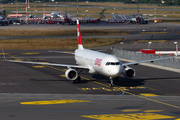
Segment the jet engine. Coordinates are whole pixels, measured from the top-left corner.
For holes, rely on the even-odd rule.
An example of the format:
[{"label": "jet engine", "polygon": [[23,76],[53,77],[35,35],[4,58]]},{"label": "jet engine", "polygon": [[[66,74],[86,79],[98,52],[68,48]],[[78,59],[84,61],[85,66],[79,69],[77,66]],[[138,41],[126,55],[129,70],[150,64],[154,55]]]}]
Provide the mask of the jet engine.
[{"label": "jet engine", "polygon": [[76,80],[76,79],[78,76],[78,74],[76,70],[69,68],[70,69],[66,70],[65,75],[68,80]]},{"label": "jet engine", "polygon": [[125,78],[129,79],[133,79],[135,77],[136,73],[134,69],[128,66],[125,66],[127,67],[123,70],[123,74]]}]

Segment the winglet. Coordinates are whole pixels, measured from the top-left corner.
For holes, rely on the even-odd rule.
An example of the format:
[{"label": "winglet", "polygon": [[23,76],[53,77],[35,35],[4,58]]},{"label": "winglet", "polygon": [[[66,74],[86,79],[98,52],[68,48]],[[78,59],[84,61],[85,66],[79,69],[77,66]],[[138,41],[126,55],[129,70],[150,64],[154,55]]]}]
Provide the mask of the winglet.
[{"label": "winglet", "polygon": [[178,44],[176,44],[176,58],[178,55]]},{"label": "winglet", "polygon": [[81,35],[79,23],[79,20],[77,18],[77,33],[78,45],[78,49],[84,49],[82,43]]},{"label": "winglet", "polygon": [[5,54],[3,49],[2,47],[2,51],[4,59],[5,60],[7,61],[6,56],[5,58]]}]

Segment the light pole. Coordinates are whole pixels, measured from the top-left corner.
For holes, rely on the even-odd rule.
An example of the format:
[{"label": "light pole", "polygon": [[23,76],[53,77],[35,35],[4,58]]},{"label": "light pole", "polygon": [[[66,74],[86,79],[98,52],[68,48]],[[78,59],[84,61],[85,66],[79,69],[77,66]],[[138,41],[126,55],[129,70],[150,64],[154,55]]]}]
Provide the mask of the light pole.
[{"label": "light pole", "polygon": [[154,23],[157,23],[156,16],[156,3],[154,6]]},{"label": "light pole", "polygon": [[78,0],[77,1],[77,18],[78,16]]},{"label": "light pole", "polygon": [[45,11],[45,5],[47,4],[43,4],[43,10],[44,14],[43,17],[46,18]]},{"label": "light pole", "polygon": [[176,42],[173,43],[176,45],[176,57],[178,54],[178,43]]},{"label": "light pole", "polygon": [[138,1],[138,18],[139,16],[139,0]]},{"label": "light pole", "polygon": [[28,24],[27,21],[27,0],[26,1],[26,24]]},{"label": "light pole", "polygon": [[18,3],[15,4],[17,4],[17,8],[16,13],[17,11],[17,18],[18,16]]}]

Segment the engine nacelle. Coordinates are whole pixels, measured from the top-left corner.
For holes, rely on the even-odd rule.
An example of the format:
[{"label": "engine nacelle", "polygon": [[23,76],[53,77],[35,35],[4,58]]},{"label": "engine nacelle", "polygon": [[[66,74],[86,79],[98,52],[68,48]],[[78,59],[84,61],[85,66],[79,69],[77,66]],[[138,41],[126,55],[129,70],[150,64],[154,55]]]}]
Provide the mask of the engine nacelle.
[{"label": "engine nacelle", "polygon": [[70,69],[66,70],[65,75],[68,80],[76,80],[76,79],[78,76],[78,74],[76,70],[69,68]]},{"label": "engine nacelle", "polygon": [[128,66],[125,66],[127,67],[123,70],[123,74],[125,78],[129,79],[133,79],[135,77],[136,73],[134,69]]}]

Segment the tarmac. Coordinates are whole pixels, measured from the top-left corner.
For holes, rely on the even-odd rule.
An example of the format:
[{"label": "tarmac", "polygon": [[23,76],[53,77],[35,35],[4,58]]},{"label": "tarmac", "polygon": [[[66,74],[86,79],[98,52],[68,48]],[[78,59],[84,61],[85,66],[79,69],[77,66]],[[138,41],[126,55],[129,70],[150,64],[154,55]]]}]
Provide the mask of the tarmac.
[{"label": "tarmac", "polygon": [[[24,119],[29,120],[36,119],[51,120],[49,119],[84,120],[115,120],[119,119],[124,120],[139,119],[145,120],[143,119],[151,120],[155,119],[180,120],[180,75],[179,73],[142,65],[132,65],[131,67],[136,70],[136,77],[132,80],[125,79],[123,75],[120,75],[118,80],[113,88],[108,86],[109,82],[108,78],[99,74],[90,74],[85,71],[81,73],[82,83],[73,83],[65,78],[64,73],[67,68],[62,67],[44,66],[30,64],[12,63],[3,60],[3,56],[0,59],[0,66],[1,70],[0,75],[0,103],[1,119],[8,120],[16,119],[14,120]],[[94,50],[107,49],[107,50],[103,52],[111,54],[111,47],[128,50],[137,51],[143,48],[149,48],[159,50],[175,50],[174,42],[179,42],[178,37],[179,25],[162,23],[158,24],[153,24],[143,25],[109,24],[106,26],[102,24],[100,26],[87,24],[81,25],[81,29],[89,27],[91,28],[106,29],[130,30],[131,35],[127,36],[122,36],[127,39],[122,44],[120,43],[112,45],[93,48],[90,48]],[[37,49],[35,50],[5,50],[7,59],[19,59],[28,61],[43,62],[66,64],[75,64],[74,55],[55,53],[49,53],[48,50],[41,50]],[[167,33],[155,33],[152,27],[156,27],[161,32],[163,31],[165,27],[169,30]],[[37,25],[39,29],[47,26],[49,28],[56,28],[57,25],[44,25],[46,26]],[[76,28],[76,26],[70,25],[65,25],[64,27],[69,29]],[[145,29],[152,33],[142,33],[144,28]],[[29,28],[36,27],[29,24]],[[59,50],[62,51],[75,51],[73,50]],[[148,42],[153,42],[150,46]],[[11,28],[15,29],[16,25]],[[26,26],[22,24],[22,28]],[[1,26],[4,27],[11,27],[9,26]],[[62,24],[57,27],[63,26]],[[162,40],[167,40],[163,42]]]}]

